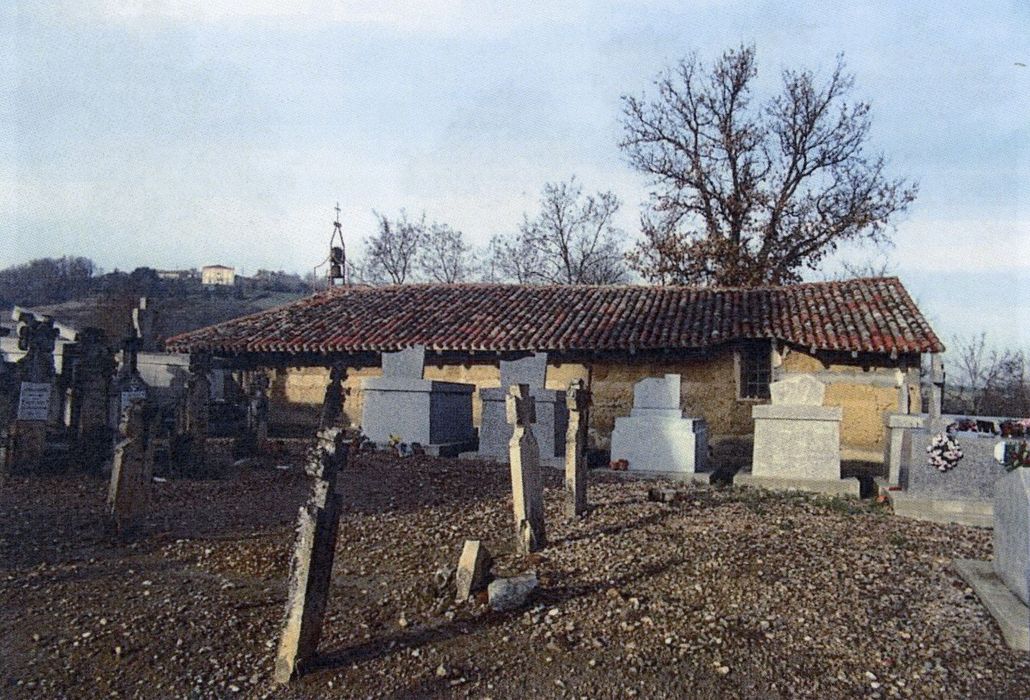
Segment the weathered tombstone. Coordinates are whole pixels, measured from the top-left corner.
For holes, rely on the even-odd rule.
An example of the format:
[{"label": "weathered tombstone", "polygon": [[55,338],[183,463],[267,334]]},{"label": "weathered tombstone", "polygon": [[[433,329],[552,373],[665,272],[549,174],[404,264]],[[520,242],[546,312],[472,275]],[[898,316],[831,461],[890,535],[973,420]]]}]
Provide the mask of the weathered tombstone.
[{"label": "weathered tombstone", "polygon": [[274,676],[276,682],[285,683],[299,674],[316,654],[324,615],[327,606],[342,500],[337,488],[339,471],[346,467],[348,452],[342,431],[336,428],[319,431],[317,448],[314,458],[307,466],[307,473],[314,478],[309,497],[299,511],[297,531],[291,565],[284,624],[278,647]]},{"label": "weathered tombstone", "polygon": [[565,467],[566,516],[571,520],[587,512],[587,479],[586,456],[587,431],[589,420],[588,412],[591,394],[585,389],[583,380],[577,380],[571,384],[567,391],[566,405],[569,412],[568,425],[565,444],[566,448]]},{"label": "weathered tombstone", "polygon": [[119,537],[132,529],[147,506],[153,474],[153,452],[150,419],[145,400],[133,400],[125,409],[119,428],[120,439],[115,448],[108,498],[109,513]]},{"label": "weathered tombstone", "polygon": [[775,489],[790,489],[860,496],[860,482],[854,478],[842,479],[840,473],[840,428],[842,408],[822,406],[825,390],[823,383],[808,375],[802,375],[771,383],[770,388],[772,404],[753,406],[752,413],[755,425],[752,467],[750,474],[736,474],[734,484],[746,484]]},{"label": "weathered tombstone", "polygon": [[519,384],[509,388],[506,404],[507,420],[513,427],[513,434],[509,444],[510,454],[509,458],[513,495],[513,503],[517,551],[526,554],[542,549],[546,544],[543,500],[538,447],[530,426],[535,421],[535,406],[527,385]]},{"label": "weathered tombstone", "polygon": [[459,602],[465,602],[470,595],[486,586],[492,559],[491,555],[480,540],[466,540],[459,561],[455,574],[456,592],[455,600]]},{"label": "weathered tombstone", "polygon": [[98,469],[110,458],[111,440],[111,427],[109,419],[109,395],[114,362],[106,343],[103,331],[96,328],[87,328],[77,336],[77,350],[71,394],[71,424],[81,461],[86,469]]},{"label": "weathered tombstone", "polygon": [[334,364],[330,370],[329,382],[325,390],[319,425],[320,429],[325,429],[338,426],[339,420],[342,413],[345,397],[345,392],[343,385],[347,377],[347,368],[341,364]]},{"label": "weathered tombstone", "polygon": [[424,346],[417,346],[398,352],[382,354],[383,376],[366,378],[362,382],[363,401],[361,427],[372,442],[384,446],[392,442],[395,435],[403,444],[419,443],[428,454],[444,456],[455,455],[474,446],[475,432],[472,416],[472,397],[475,385],[424,379]]},{"label": "weathered tombstone", "polygon": [[561,467],[565,456],[564,440],[566,436],[568,418],[565,391],[545,389],[548,356],[545,352],[536,354],[516,360],[501,360],[500,365],[500,387],[480,389],[482,408],[478,455],[468,455],[486,457],[503,461],[508,458],[508,446],[512,429],[506,418],[506,404],[509,387],[526,384],[535,403],[535,420],[532,429],[539,446],[541,465]]},{"label": "weathered tombstone", "polygon": [[710,477],[705,471],[707,456],[707,425],[703,419],[688,417],[680,407],[681,375],[668,373],[662,377],[650,377],[637,382],[634,387],[634,401],[630,416],[617,417],[611,440],[611,461],[626,460],[629,470],[666,474],[679,478],[706,481]]},{"label": "weathered tombstone", "polygon": [[19,348],[27,352],[17,364],[20,380],[18,404],[13,434],[13,453],[10,457],[13,468],[24,468],[32,472],[39,468],[46,444],[48,422],[51,420],[55,371],[53,356],[58,331],[52,319],[45,317],[40,321],[33,314],[23,313],[19,319]]},{"label": "weathered tombstone", "polygon": [[208,377],[210,369],[210,356],[194,352],[190,357],[190,375],[186,385],[185,393],[177,408],[176,423],[176,433],[173,437],[172,453],[178,472],[196,475],[203,475],[207,473],[206,450],[206,442],[208,431],[210,384]]}]

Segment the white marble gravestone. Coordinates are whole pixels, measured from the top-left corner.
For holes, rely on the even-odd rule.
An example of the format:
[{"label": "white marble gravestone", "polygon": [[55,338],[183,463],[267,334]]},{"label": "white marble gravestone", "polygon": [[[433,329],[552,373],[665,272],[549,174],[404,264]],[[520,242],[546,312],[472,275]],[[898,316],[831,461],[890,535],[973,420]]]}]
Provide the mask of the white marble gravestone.
[{"label": "white marble gravestone", "polygon": [[479,455],[505,462],[509,460],[509,442],[514,431],[506,418],[505,399],[509,387],[523,384],[528,386],[536,407],[536,417],[531,427],[538,444],[541,465],[559,467],[564,465],[565,442],[568,420],[565,391],[546,389],[547,353],[537,353],[531,356],[512,361],[500,361],[500,388],[481,388],[482,415],[479,439]]},{"label": "white marble gravestone", "polygon": [[380,445],[387,445],[393,435],[405,443],[420,443],[430,455],[454,455],[470,448],[474,443],[475,435],[472,420],[472,396],[475,385],[423,379],[424,346],[416,346],[396,353],[382,353],[383,376],[366,378],[362,383],[363,401],[362,430],[369,439]]},{"label": "white marble gravestone", "polygon": [[707,428],[704,420],[687,417],[680,408],[681,375],[668,373],[663,377],[644,378],[634,386],[634,402],[630,416],[617,417],[611,440],[611,461],[627,460],[629,471],[692,474],[705,471],[707,455]]},{"label": "white marble gravestone", "polygon": [[800,375],[770,384],[771,405],[756,405],[751,410],[755,425],[752,467],[750,474],[738,474],[733,482],[771,488],[804,490],[858,496],[861,490],[857,479],[840,479],[840,428],[842,408],[822,406],[825,390],[824,384],[809,375]]}]

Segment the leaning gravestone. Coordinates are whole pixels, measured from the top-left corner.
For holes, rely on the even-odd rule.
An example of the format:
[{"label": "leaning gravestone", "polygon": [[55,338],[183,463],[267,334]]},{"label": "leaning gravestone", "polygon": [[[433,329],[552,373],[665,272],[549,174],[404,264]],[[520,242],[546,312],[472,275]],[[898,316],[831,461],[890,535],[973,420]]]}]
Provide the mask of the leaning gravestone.
[{"label": "leaning gravestone", "polygon": [[338,427],[319,431],[316,453],[306,470],[313,480],[309,497],[299,512],[296,538],[291,562],[285,619],[278,647],[274,676],[276,683],[285,683],[297,676],[316,654],[329,594],[342,500],[338,487],[339,472],[347,467],[348,448],[342,432]]},{"label": "leaning gravestone", "polygon": [[510,386],[527,385],[535,404],[535,419],[532,430],[539,447],[541,465],[559,467],[563,465],[568,417],[565,391],[545,389],[548,357],[546,353],[536,353],[531,356],[512,361],[502,360],[500,364],[500,387],[481,389],[482,413],[479,440],[479,455],[502,461],[508,459],[508,443],[512,434],[512,428],[506,417],[505,403]]},{"label": "leaning gravestone", "polygon": [[531,426],[535,418],[534,398],[530,396],[528,385],[520,384],[509,388],[506,404],[507,419],[514,429],[509,445],[510,454],[509,458],[513,495],[513,503],[517,551],[522,554],[529,554],[546,546],[543,498],[539,459],[539,451]]},{"label": "leaning gravestone", "polygon": [[771,405],[758,405],[751,409],[755,424],[752,469],[750,474],[737,474],[734,479],[734,484],[747,484],[774,489],[790,489],[860,496],[860,483],[856,478],[842,479],[840,473],[840,428],[842,408],[822,406],[825,390],[823,383],[808,375],[799,375],[770,384]]},{"label": "leaning gravestone", "polygon": [[704,420],[687,417],[680,407],[681,375],[667,374],[662,377],[645,378],[634,385],[634,401],[630,416],[618,417],[612,434],[611,447],[611,461],[626,460],[629,470],[636,471],[677,474],[704,481],[708,475],[700,473],[705,470],[707,455],[707,428]]}]

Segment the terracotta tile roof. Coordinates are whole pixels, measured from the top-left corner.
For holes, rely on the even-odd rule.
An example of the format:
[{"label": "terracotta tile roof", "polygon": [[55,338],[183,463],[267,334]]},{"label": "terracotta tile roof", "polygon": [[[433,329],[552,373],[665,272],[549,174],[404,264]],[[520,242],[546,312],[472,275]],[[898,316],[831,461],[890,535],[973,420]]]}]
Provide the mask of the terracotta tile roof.
[{"label": "terracotta tile roof", "polygon": [[703,348],[734,340],[752,338],[775,338],[810,349],[883,353],[941,352],[942,344],[897,278],[869,278],[844,281],[749,289],[634,286],[544,286],[481,284],[419,284],[379,287],[338,287],[277,308],[169,338],[165,345],[173,351],[211,351],[221,354],[273,352],[300,353],[391,351],[418,344],[440,351],[619,351]]}]

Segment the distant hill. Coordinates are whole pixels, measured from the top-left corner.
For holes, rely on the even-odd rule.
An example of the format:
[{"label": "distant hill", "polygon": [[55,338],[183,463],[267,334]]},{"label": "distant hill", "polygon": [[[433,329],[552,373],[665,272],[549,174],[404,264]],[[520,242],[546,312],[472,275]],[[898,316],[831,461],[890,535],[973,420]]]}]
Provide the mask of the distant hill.
[{"label": "distant hill", "polygon": [[[156,311],[155,332],[159,340],[184,332],[289,303],[308,294],[297,292],[282,292],[260,291],[242,295],[237,290],[216,288],[179,296],[149,299],[148,305]],[[131,311],[138,303],[140,297],[121,294],[96,294],[56,304],[31,307],[36,311],[52,316],[57,321],[78,329],[93,326],[104,330],[112,347],[117,347],[122,339],[131,333]],[[5,320],[10,318],[10,307],[2,312]]]}]

